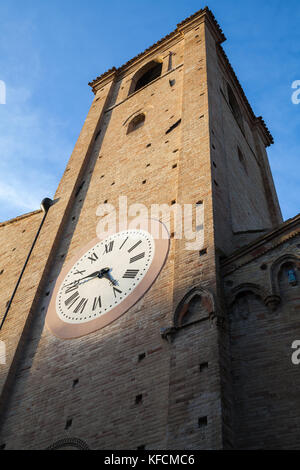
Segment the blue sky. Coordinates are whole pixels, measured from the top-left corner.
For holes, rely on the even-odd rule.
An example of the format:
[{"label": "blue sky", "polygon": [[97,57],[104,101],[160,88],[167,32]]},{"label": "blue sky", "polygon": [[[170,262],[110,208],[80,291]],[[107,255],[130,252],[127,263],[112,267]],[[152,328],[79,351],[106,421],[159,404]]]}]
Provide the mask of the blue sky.
[{"label": "blue sky", "polygon": [[206,5],[213,11],[227,38],[223,46],[256,114],[263,116],[276,142],[268,153],[284,219],[292,217],[299,211],[299,185],[300,106],[292,103],[292,82],[300,79],[300,0],[271,0],[262,2],[257,0],[208,0],[204,3],[192,0],[142,0],[112,1],[96,0],[89,2],[78,0],[3,0],[0,4],[0,79],[6,83],[6,105],[0,104],[0,222],[38,208],[41,200],[47,196],[53,196],[84,121],[93,97],[87,83],[114,65],[118,67],[176,28],[176,24]]}]

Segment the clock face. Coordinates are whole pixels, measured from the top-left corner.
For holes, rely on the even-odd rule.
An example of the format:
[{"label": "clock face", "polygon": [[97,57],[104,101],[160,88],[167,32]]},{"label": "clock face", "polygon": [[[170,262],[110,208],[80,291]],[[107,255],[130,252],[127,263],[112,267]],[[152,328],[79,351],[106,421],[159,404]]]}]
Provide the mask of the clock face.
[{"label": "clock face", "polygon": [[78,337],[89,333],[105,326],[119,317],[138,301],[149,288],[163,267],[169,248],[169,240],[166,229],[160,222],[152,220],[152,224],[159,224],[164,233],[165,238],[155,239],[150,232],[144,230],[130,229],[116,233],[102,240],[96,239],[80,250],[68,265],[64,268],[57,281],[50,304],[46,320],[47,325],[55,335],[65,339]]}]

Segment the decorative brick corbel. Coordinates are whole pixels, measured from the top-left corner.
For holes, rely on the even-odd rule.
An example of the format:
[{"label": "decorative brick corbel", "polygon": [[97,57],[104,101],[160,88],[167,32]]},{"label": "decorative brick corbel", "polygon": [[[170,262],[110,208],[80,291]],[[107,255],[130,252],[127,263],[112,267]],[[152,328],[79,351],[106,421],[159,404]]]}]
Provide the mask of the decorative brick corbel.
[{"label": "decorative brick corbel", "polygon": [[210,323],[212,327],[216,327],[221,329],[225,329],[226,325],[226,318],[221,311],[214,311],[210,313],[209,318]]},{"label": "decorative brick corbel", "polygon": [[274,295],[270,295],[265,298],[264,301],[265,304],[271,312],[275,312],[281,302],[281,297],[278,295],[272,294]]},{"label": "decorative brick corbel", "polygon": [[164,327],[160,329],[161,338],[168,341],[168,343],[172,343],[174,339],[175,333],[177,332],[177,328],[173,326],[169,327]]}]

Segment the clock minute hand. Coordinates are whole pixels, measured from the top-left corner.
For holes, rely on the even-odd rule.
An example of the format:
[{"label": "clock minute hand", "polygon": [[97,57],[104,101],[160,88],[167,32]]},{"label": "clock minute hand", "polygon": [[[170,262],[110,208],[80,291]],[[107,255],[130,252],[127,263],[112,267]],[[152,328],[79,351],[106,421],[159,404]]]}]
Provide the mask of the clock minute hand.
[{"label": "clock minute hand", "polygon": [[99,270],[95,272],[88,275],[84,277],[79,279],[79,281],[80,281],[84,279],[86,279],[90,277],[97,277],[99,274],[101,270],[99,272]]},{"label": "clock minute hand", "polygon": [[72,283],[65,285],[65,287],[66,287],[70,286],[74,284],[75,286],[76,282],[78,284],[82,283],[80,281],[84,280],[84,279],[97,277],[101,271],[102,270],[98,271],[97,271],[77,280],[72,282]]}]

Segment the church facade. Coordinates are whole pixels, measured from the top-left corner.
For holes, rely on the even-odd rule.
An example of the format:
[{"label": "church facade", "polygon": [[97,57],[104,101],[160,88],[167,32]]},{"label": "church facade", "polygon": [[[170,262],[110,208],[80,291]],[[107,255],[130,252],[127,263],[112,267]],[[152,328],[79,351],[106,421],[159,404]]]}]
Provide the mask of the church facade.
[{"label": "church facade", "polygon": [[[0,340],[5,350],[5,358],[0,365],[0,449],[298,449],[300,444],[300,366],[292,361],[293,345],[300,338],[299,217],[283,222],[266,152],[273,139],[262,117],[256,117],[222,47],[225,37],[211,11],[206,7],[180,23],[174,31],[118,69],[113,68],[90,83],[94,99],[53,201],[44,201],[43,209],[0,224],[0,291],[1,319]],[[176,227],[169,228],[168,242],[158,243],[144,232],[127,232],[123,239],[118,231],[100,246],[95,240],[97,226],[101,217],[99,206],[118,207],[120,196],[126,196],[128,205],[182,207],[186,204],[202,208],[203,222],[203,242],[199,249],[187,250],[185,240],[177,236]],[[125,244],[134,234],[137,238],[122,255]],[[169,220],[162,214],[159,221],[168,226]]]}]

